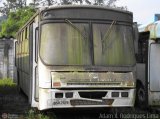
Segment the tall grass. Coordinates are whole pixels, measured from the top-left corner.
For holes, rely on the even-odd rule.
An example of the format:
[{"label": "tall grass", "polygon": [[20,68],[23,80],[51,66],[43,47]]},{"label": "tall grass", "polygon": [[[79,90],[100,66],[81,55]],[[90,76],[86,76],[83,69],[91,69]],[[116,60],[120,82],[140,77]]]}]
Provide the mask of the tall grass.
[{"label": "tall grass", "polygon": [[4,86],[2,87],[7,86],[15,86],[17,84],[13,83],[13,80],[9,78],[3,78],[5,79],[0,79],[0,86]]},{"label": "tall grass", "polygon": [[30,109],[27,114],[26,117],[26,119],[57,119],[56,115],[52,112],[53,113],[50,113],[44,114],[39,111],[40,112],[35,111],[34,109]]},{"label": "tall grass", "polygon": [[16,85],[13,81],[12,79],[8,78],[3,78],[5,79],[0,79],[0,93],[1,95],[6,94],[10,94],[17,93],[16,89],[17,91]]}]

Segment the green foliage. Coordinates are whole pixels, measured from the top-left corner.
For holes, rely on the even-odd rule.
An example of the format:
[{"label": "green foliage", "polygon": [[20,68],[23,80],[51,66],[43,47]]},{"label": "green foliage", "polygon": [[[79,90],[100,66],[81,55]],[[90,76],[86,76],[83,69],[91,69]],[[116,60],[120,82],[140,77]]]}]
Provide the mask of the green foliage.
[{"label": "green foliage", "polygon": [[31,17],[35,12],[35,10],[31,8],[27,7],[25,8],[19,9],[15,12],[10,12],[7,20],[2,23],[2,27],[1,29],[0,36],[15,36],[15,35],[19,28],[23,26]]},{"label": "green foliage", "polygon": [[8,78],[4,78],[6,79],[0,79],[0,86],[6,87],[4,86],[15,86],[17,84],[13,83],[13,80]]},{"label": "green foliage", "polygon": [[37,112],[36,110],[32,109],[31,109],[27,112],[26,119],[57,119],[54,113],[53,112],[48,114],[44,114],[41,112]]},{"label": "green foliage", "polygon": [[4,79],[0,79],[0,95],[14,94],[13,93],[15,94],[16,90],[17,90],[16,85],[13,81],[12,79],[6,78]]}]

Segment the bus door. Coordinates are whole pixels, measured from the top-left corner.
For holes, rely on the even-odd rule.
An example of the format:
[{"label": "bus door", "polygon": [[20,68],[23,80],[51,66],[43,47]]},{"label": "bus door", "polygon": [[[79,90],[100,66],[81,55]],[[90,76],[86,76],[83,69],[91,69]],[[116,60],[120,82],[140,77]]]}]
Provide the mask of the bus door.
[{"label": "bus door", "polygon": [[149,55],[148,66],[149,66],[148,75],[149,81],[148,79],[149,83],[149,90],[148,95],[149,93],[148,97],[149,95],[149,104],[152,105],[156,106],[160,106],[160,43],[151,43],[149,47],[150,47],[149,50]]}]

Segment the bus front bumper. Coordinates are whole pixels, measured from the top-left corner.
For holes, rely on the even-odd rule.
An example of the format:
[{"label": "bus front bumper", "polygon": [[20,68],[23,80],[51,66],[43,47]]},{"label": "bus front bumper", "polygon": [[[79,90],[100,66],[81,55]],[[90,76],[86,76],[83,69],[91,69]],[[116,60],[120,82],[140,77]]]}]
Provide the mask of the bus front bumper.
[{"label": "bus front bumper", "polygon": [[42,110],[54,108],[83,108],[108,107],[132,107],[134,106],[135,98],[135,89],[111,90],[113,89],[101,90],[66,90],[50,89],[46,89],[40,88],[39,93],[39,110]]}]

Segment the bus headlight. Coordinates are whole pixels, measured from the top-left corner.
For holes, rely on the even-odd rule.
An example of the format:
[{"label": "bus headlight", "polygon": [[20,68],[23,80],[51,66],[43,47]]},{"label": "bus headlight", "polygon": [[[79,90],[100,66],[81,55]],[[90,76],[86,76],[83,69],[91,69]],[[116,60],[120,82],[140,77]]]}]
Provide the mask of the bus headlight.
[{"label": "bus headlight", "polygon": [[135,82],[131,80],[129,81],[125,81],[121,82],[121,86],[134,87],[135,86]]},{"label": "bus headlight", "polygon": [[61,82],[53,82],[53,87],[61,87]]},{"label": "bus headlight", "polygon": [[132,81],[128,81],[127,84],[127,86],[134,86],[134,82]]},{"label": "bus headlight", "polygon": [[52,79],[52,87],[54,88],[61,87],[61,83],[60,76],[57,74],[53,74],[51,75]]}]

